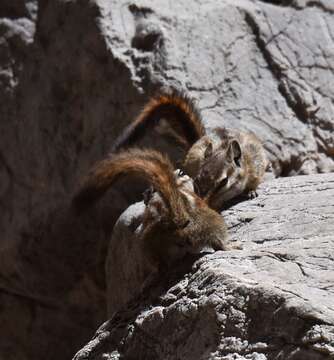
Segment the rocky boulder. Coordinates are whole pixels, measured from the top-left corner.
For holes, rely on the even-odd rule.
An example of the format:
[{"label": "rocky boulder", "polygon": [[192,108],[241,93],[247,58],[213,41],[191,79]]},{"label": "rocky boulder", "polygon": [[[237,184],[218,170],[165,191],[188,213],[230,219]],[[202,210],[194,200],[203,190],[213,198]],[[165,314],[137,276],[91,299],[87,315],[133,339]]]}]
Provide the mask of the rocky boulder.
[{"label": "rocky boulder", "polygon": [[[119,215],[134,199],[128,197],[126,190],[110,192],[100,204],[82,219],[74,215],[70,207],[70,200],[78,180],[95,161],[106,155],[113,140],[138,112],[151,93],[163,86],[176,86],[185,90],[198,100],[208,130],[217,125],[226,125],[255,131],[263,141],[277,176],[326,172],[334,170],[333,103],[333,5],[330,0],[294,0],[270,1],[250,0],[194,1],[190,3],[178,1],[73,0],[0,0],[0,226],[1,230],[0,251],[1,355],[6,358],[27,359],[70,357],[83,345],[106,317],[106,285],[104,267],[112,228]],[[145,141],[159,148],[162,142],[151,135]]]},{"label": "rocky boulder", "polygon": [[239,359],[270,360],[277,359],[310,360],[331,359],[334,355],[334,294],[333,290],[334,272],[334,175],[318,175],[286,178],[272,181],[261,186],[259,198],[235,205],[223,214],[228,223],[232,241],[237,240],[242,242],[243,250],[238,250],[191,256],[164,275],[143,276],[146,265],[136,244],[136,234],[142,208],[140,204],[132,206],[121,216],[115,227],[107,262],[107,281],[110,285],[107,300],[111,317],[97,332],[94,338],[75,356],[74,360],[123,359],[199,359],[226,360]]}]

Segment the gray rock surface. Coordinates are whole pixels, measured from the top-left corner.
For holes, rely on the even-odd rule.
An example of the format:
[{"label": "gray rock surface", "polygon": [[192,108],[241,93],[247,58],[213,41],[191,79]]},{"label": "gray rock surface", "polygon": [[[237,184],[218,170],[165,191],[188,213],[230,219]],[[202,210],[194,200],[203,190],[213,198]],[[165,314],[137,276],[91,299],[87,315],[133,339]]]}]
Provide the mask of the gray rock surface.
[{"label": "gray rock surface", "polygon": [[287,175],[333,171],[333,58],[333,5],[330,0],[291,0],[285,1],[233,0],[187,2],[103,0],[0,0],[0,289],[2,311],[0,317],[0,353],[3,357],[17,359],[70,357],[91,335],[106,316],[104,263],[111,229],[118,216],[132,201],[124,190],[110,193],[98,207],[82,218],[76,217],[69,208],[69,199],[80,177],[98,159],[106,154],[114,138],[138,112],[150,93],[165,85],[181,86],[197,99],[208,129],[221,124],[255,131],[264,142],[276,174]]},{"label": "gray rock surface", "polygon": [[93,340],[77,353],[74,360],[121,359],[252,359],[262,360],[285,359],[303,360],[333,359],[334,352],[334,174],[293,177],[275,180],[261,186],[259,198],[238,204],[224,213],[231,235],[231,241],[236,239],[243,243],[243,250],[238,250],[197,255],[197,261],[191,256],[169,272],[154,279],[139,275],[146,266],[136,246],[136,233],[142,208],[140,204],[134,205],[121,216],[115,227],[112,242],[125,251],[109,252],[107,266],[107,282],[111,282],[107,300],[111,317],[97,332]]}]

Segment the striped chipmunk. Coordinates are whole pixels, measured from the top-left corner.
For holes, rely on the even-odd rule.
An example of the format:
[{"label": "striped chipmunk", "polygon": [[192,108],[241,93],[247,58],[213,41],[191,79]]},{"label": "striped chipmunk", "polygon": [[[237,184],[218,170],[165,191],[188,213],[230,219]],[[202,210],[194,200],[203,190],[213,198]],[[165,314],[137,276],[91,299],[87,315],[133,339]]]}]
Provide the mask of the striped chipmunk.
[{"label": "striped chipmunk", "polygon": [[205,200],[213,209],[221,210],[228,201],[240,195],[245,194],[250,197],[257,196],[256,189],[263,180],[266,170],[269,164],[262,143],[253,133],[239,130],[220,127],[215,128],[209,136],[206,132],[200,112],[191,98],[182,92],[174,90],[168,90],[150,98],[137,118],[125,128],[123,132],[115,141],[111,152],[116,153],[122,149],[130,148],[145,135],[147,131],[156,127],[169,125],[169,130],[178,144],[186,150],[186,155],[181,167],[185,173],[194,179],[194,185],[196,193]]},{"label": "striped chipmunk", "polygon": [[204,247],[209,246],[216,250],[227,250],[232,249],[227,240],[227,229],[223,217],[207,205],[206,201],[194,193],[191,179],[180,171],[175,171],[168,157],[154,150],[132,148],[112,155],[96,164],[83,179],[80,186],[73,199],[73,207],[80,212],[90,207],[101,198],[108,189],[120,178],[124,176],[134,175],[142,178],[152,185],[154,191],[146,191],[144,197],[145,209],[142,219],[142,225],[139,235],[139,240],[150,263],[155,266],[166,264],[177,254],[197,251]]}]

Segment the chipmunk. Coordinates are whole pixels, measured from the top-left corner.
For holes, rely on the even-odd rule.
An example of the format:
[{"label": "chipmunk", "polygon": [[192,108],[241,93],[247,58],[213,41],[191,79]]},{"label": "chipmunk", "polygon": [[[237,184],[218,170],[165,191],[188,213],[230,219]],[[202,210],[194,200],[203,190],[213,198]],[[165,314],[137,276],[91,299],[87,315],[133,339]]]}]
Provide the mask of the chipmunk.
[{"label": "chipmunk", "polygon": [[268,161],[262,144],[258,138],[252,133],[238,130],[222,128],[215,128],[210,136],[205,136],[195,143],[188,153],[184,162],[185,169],[194,177],[198,195],[204,198],[213,209],[220,210],[223,204],[243,193],[252,198],[257,196],[256,189],[263,179],[268,165]]},{"label": "chipmunk", "polygon": [[207,136],[200,112],[196,107],[194,102],[184,93],[172,89],[152,97],[144,107],[139,115],[124,131],[116,140],[112,148],[112,152],[116,152],[123,148],[128,148],[141,138],[148,129],[168,123],[170,129],[175,139],[187,152],[181,168],[195,180],[195,190],[197,194],[206,199],[209,205],[219,211],[226,202],[242,194],[257,196],[256,189],[263,179],[268,163],[264,149],[261,142],[253,133],[225,128],[215,128],[211,134]]},{"label": "chipmunk", "polygon": [[144,201],[146,206],[142,221],[142,226],[139,237],[142,244],[145,248],[150,262],[154,264],[163,264],[169,261],[169,255],[180,251],[196,250],[209,245],[215,250],[226,250],[230,248],[227,242],[227,231],[223,217],[209,207],[204,200],[197,196],[189,185],[190,178],[179,173],[175,175],[173,166],[167,157],[156,151],[150,150],[142,150],[134,148],[129,150],[115,154],[108,158],[97,163],[95,167],[89,172],[73,199],[73,204],[77,210],[81,211],[95,203],[113,184],[117,179],[125,175],[136,175],[142,177],[151,184],[157,193],[146,192]]}]

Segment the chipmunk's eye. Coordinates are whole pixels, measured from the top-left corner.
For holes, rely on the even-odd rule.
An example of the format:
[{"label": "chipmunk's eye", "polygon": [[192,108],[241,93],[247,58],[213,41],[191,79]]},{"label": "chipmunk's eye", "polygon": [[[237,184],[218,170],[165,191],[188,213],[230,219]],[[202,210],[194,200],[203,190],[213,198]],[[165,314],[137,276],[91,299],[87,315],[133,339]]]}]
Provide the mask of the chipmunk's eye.
[{"label": "chipmunk's eye", "polygon": [[178,172],[178,176],[181,177],[185,175],[185,172],[181,169],[179,169]]}]

